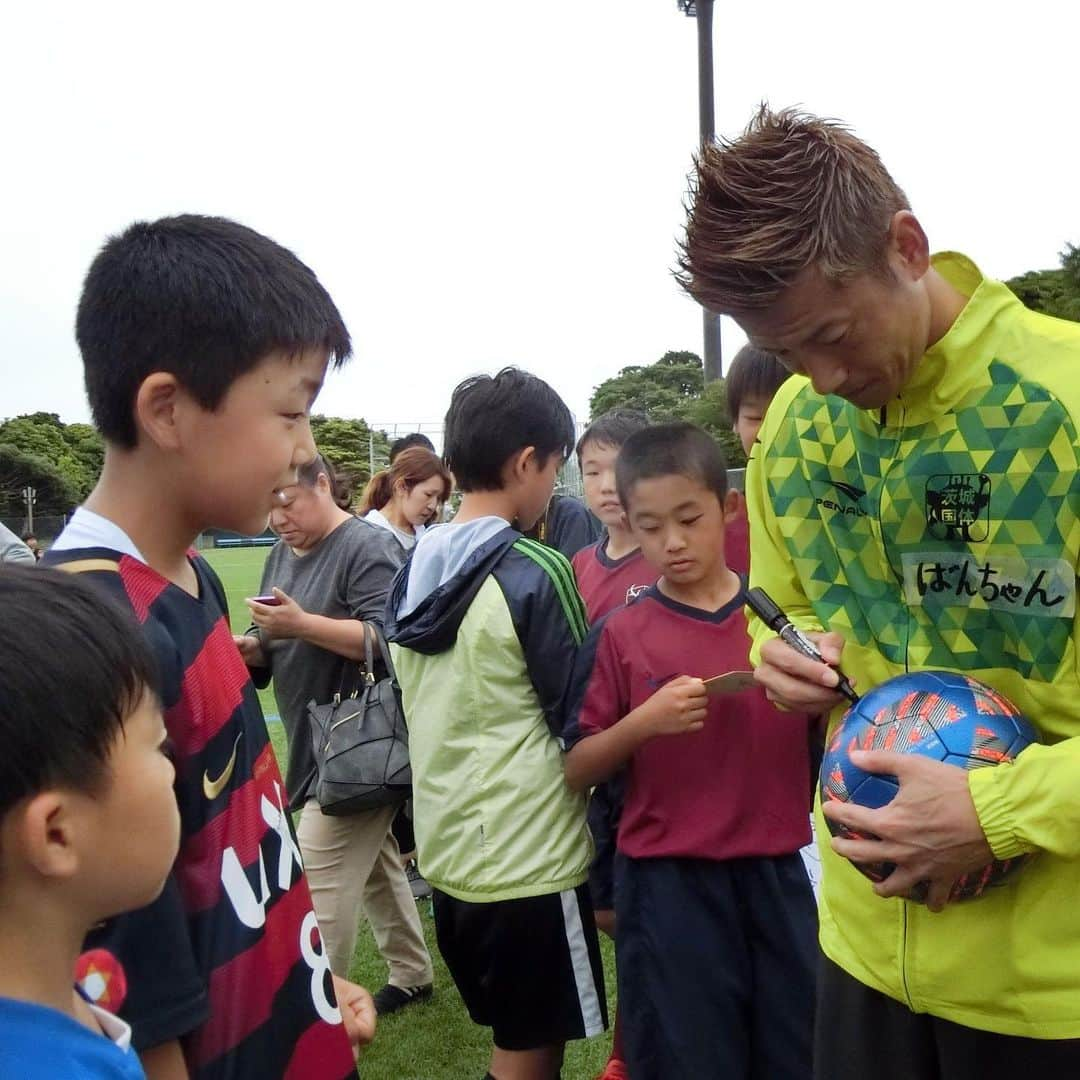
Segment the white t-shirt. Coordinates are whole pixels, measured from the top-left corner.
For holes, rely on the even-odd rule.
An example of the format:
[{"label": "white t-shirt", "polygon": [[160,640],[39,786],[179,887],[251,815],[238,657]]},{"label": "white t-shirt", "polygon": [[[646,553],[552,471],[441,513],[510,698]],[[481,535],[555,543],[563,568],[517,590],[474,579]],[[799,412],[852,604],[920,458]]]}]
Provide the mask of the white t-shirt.
[{"label": "white t-shirt", "polygon": [[398,528],[378,509],[371,509],[363,518],[390,531],[398,540],[406,551],[410,551],[425,531],[425,526],[414,526],[414,533],[408,533]]},{"label": "white t-shirt", "polygon": [[145,560],[130,538],[120,527],[110,520],[80,505],[76,510],[58,538],[53,542],[52,549],[58,551],[85,548],[101,547],[128,555],[145,564]]}]

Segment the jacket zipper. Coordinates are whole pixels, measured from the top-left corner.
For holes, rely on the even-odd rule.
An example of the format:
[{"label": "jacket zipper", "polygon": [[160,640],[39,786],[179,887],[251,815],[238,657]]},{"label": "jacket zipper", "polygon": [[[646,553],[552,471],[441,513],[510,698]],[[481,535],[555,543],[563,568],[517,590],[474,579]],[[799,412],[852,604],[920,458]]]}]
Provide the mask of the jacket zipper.
[{"label": "jacket zipper", "polygon": [[[901,919],[899,953],[899,975],[905,1002],[910,1009],[915,1010],[911,995],[908,972],[909,902],[901,899]],[[877,502],[877,513],[874,525],[884,566],[887,572],[892,572],[885,545],[883,521],[884,498],[887,479],[895,462],[900,439],[897,437],[889,457],[887,467],[882,469]],[[911,620],[909,615],[905,614],[904,663],[905,672],[909,671],[909,659],[908,648],[910,640]],[[896,419],[896,426],[899,431],[903,426],[904,412],[902,403],[896,402],[893,406],[901,412]],[[880,413],[882,427],[887,428],[887,406],[883,406]],[[899,584],[903,591],[903,579]]]}]

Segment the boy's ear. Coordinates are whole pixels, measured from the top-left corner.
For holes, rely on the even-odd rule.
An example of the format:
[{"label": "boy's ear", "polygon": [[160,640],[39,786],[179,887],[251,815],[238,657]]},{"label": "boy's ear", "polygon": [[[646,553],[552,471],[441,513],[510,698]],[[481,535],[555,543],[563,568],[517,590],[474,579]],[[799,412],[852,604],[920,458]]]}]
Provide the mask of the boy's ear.
[{"label": "boy's ear", "polygon": [[538,461],[535,447],[529,446],[523,448],[510,458],[507,468],[508,477],[519,483],[527,479],[530,470],[535,471],[538,467]]},{"label": "boy's ear", "polygon": [[175,376],[167,372],[154,372],[145,378],[138,388],[134,405],[134,416],[138,430],[144,432],[151,441],[164,449],[175,450],[180,444],[179,412],[187,396]]},{"label": "boy's ear", "polygon": [[737,515],[739,508],[739,493],[734,489],[728,489],[722,503],[723,514],[725,522],[729,521]]},{"label": "boy's ear", "polygon": [[76,808],[74,802],[66,793],[58,791],[45,791],[33,796],[20,808],[14,809],[15,820],[7,838],[12,840],[18,856],[41,876],[51,878],[69,878],[77,871],[79,864],[78,840],[80,833],[76,819]]}]

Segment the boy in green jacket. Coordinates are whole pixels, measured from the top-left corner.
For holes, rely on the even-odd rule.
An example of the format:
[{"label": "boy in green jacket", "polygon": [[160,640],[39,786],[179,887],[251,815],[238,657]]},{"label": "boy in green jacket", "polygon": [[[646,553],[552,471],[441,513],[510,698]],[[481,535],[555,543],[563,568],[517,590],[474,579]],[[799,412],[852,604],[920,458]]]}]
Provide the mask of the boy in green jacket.
[{"label": "boy in green jacket", "polygon": [[601,1033],[607,1025],[603,975],[587,880],[592,853],[583,795],[571,792],[564,780],[561,741],[566,696],[575,654],[588,626],[570,565],[559,552],[520,535],[538,520],[550,500],[557,472],[574,445],[574,422],[564,403],[546,383],[520,371],[509,369],[467,380],[455,390],[445,424],[445,460],[464,495],[454,522],[425,532],[391,589],[386,620],[410,731],[418,867],[433,888],[438,945],[474,1021],[492,1029],[494,1047],[488,1076],[497,1080],[548,1080],[559,1075],[565,1041]]}]

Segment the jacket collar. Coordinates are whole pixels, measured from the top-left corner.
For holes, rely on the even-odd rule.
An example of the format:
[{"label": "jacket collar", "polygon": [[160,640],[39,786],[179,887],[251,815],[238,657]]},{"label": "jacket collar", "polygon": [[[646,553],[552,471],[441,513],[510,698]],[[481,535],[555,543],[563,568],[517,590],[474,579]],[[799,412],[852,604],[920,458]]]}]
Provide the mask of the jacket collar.
[{"label": "jacket collar", "polygon": [[987,369],[997,356],[1003,335],[1009,332],[1010,320],[1001,320],[1000,314],[1011,306],[1023,307],[1018,298],[1002,283],[984,277],[974,262],[958,252],[944,252],[933,256],[932,265],[946,280],[968,298],[968,302],[946,334],[925,353],[913,376],[895,401],[885,408],[887,425],[925,422],[955,407],[974,387],[987,379]]}]

